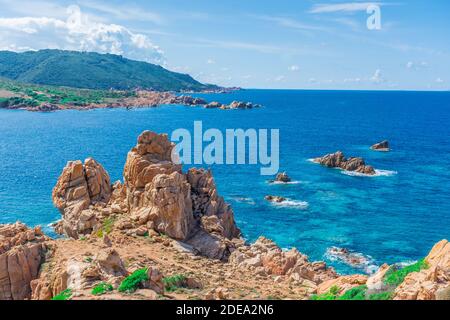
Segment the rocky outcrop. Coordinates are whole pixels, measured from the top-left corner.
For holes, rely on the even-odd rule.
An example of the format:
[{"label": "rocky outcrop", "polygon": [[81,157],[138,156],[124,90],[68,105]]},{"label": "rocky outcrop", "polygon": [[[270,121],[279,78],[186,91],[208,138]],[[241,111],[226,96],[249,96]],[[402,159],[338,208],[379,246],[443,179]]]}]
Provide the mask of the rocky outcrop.
[{"label": "rocky outcrop", "polygon": [[112,189],[109,176],[105,169],[97,162],[93,158],[89,158],[84,161],[84,165],[80,160],[68,162],[58,180],[56,185],[53,190],[52,197],[54,205],[59,209],[62,215],[62,219],[58,224],[56,229],[59,233],[63,233],[73,238],[77,238],[81,235],[90,233],[95,230],[98,220],[93,206],[104,207],[110,200]]},{"label": "rocky outcrop", "polygon": [[185,175],[182,171],[181,165],[175,164],[172,160],[174,144],[169,141],[167,135],[161,135],[145,130],[138,138],[137,144],[128,154],[123,173],[124,183],[117,182],[111,187],[108,174],[99,163],[92,159],[87,159],[83,165],[80,161],[69,162],[63,171],[53,191],[53,201],[62,213],[63,219],[56,228],[69,236],[74,238],[100,230],[103,235],[102,224],[106,217],[113,216],[115,227],[129,233],[144,235],[151,231],[165,234],[171,238],[183,241],[193,246],[201,254],[212,258],[226,259],[234,246],[232,239],[239,238],[240,232],[235,223],[232,209],[218,194],[211,172],[192,168]]},{"label": "rocky outcrop", "polygon": [[286,183],[291,182],[291,178],[288,176],[286,172],[282,172],[284,173],[278,173],[274,181],[275,182]]},{"label": "rocky outcrop", "polygon": [[373,145],[371,147],[372,150],[386,152],[390,151],[389,142],[386,140],[385,140],[381,142]]},{"label": "rocky outcrop", "polygon": [[241,268],[254,270],[263,275],[273,275],[280,276],[285,279],[290,279],[297,282],[300,286],[302,284],[310,288],[311,292],[315,292],[318,284],[328,280],[335,279],[337,275],[333,268],[328,268],[324,262],[309,262],[308,257],[302,254],[296,249],[292,249],[288,251],[284,251],[280,248],[272,241],[261,236],[256,242],[249,246],[241,246],[232,253],[229,260],[231,264],[236,265]]},{"label": "rocky outcrop", "polygon": [[418,272],[414,272],[407,275],[402,284],[401,284],[395,289],[394,296],[394,300],[424,300],[449,299],[450,283],[450,243],[446,240],[442,240],[435,245],[425,259],[425,261],[428,267]]},{"label": "rocky outcrop", "polygon": [[330,257],[334,259],[338,260],[354,268],[362,269],[368,266],[371,262],[369,258],[357,252],[352,252],[346,248],[331,247],[327,249],[326,254]]},{"label": "rocky outcrop", "polygon": [[339,168],[348,171],[352,171],[360,173],[369,175],[373,175],[376,173],[373,167],[365,164],[365,161],[361,158],[357,158],[353,157],[346,159],[344,155],[340,150],[335,153],[326,155],[322,157],[316,158],[313,161],[322,165],[333,168]]},{"label": "rocky outcrop", "polygon": [[267,195],[266,197],[265,195],[265,200],[269,201],[270,202],[281,203],[287,200],[286,198],[279,196]]},{"label": "rocky outcrop", "polygon": [[31,295],[31,289],[30,282],[38,277],[40,267],[44,260],[47,248],[45,242],[47,239],[43,234],[40,228],[29,229],[24,225],[20,223],[10,225],[0,225],[0,300],[18,300],[29,299]]}]

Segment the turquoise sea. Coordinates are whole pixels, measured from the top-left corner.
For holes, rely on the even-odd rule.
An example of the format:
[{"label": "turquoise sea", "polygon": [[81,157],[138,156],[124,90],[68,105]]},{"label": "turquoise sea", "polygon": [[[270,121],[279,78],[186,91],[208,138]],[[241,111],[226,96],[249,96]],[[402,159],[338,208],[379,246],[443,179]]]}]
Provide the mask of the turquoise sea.
[{"label": "turquoise sea", "polygon": [[[282,248],[296,247],[313,260],[325,260],[342,273],[359,271],[363,272],[384,262],[390,263],[414,261],[424,256],[435,242],[450,237],[450,92],[404,92],[245,90],[228,94],[197,94],[211,101],[215,100],[226,103],[236,100],[249,101],[264,105],[262,109],[225,111],[179,106],[165,106],[157,108],[131,110],[115,109],[45,113],[0,110],[0,223],[8,223],[20,220],[30,225],[43,225],[48,233],[52,231],[47,225],[61,217],[51,202],[51,191],[62,169],[68,160],[93,157],[102,163],[114,180],[120,179],[128,150],[135,145],[137,137],[144,129],[168,133],[177,128],[193,129],[193,121],[202,120],[204,128],[276,128],[280,129],[280,170],[287,171],[295,183],[284,185],[268,184],[269,177],[259,175],[259,166],[213,166],[212,170],[220,192],[234,209],[238,224],[249,242],[261,235],[274,239]],[[339,170],[324,168],[307,160],[325,154],[341,150],[348,156],[362,156],[380,172],[376,177],[350,176]],[[365,270],[356,270],[327,256],[325,251],[332,246],[344,247],[368,257],[370,263]],[[392,151],[387,154],[369,150],[370,145],[387,138],[391,143]],[[291,200],[286,206],[276,206],[266,202],[263,197],[269,194],[284,196]]]}]

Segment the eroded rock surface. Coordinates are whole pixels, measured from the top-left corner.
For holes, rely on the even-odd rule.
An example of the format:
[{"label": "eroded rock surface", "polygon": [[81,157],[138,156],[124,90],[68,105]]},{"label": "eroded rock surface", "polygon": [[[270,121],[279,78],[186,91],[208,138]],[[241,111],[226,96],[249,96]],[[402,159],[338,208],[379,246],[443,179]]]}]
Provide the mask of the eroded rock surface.
[{"label": "eroded rock surface", "polygon": [[232,253],[229,260],[231,264],[234,264],[241,268],[257,270],[263,275],[274,275],[283,277],[285,279],[290,279],[309,288],[313,292],[317,289],[317,285],[328,280],[335,279],[337,275],[333,268],[328,268],[324,262],[309,262],[308,257],[302,254],[296,249],[292,249],[288,251],[284,251],[280,248],[272,241],[261,236],[256,242],[249,246],[241,246]]},{"label": "eroded rock surface", "polygon": [[344,155],[340,150],[335,153],[326,155],[322,157],[316,158],[315,157],[314,162],[318,163],[325,166],[333,168],[339,168],[348,171],[352,171],[360,173],[369,175],[373,175],[376,173],[373,167],[365,164],[365,161],[361,158],[353,157],[346,159]]},{"label": "eroded rock surface", "polygon": [[93,158],[89,158],[84,161],[84,165],[80,160],[68,162],[60,176],[53,190],[52,197],[54,205],[59,209],[62,215],[62,219],[58,224],[56,229],[59,233],[63,233],[77,239],[80,235],[92,233],[99,222],[95,211],[91,208],[94,206],[104,207],[110,200],[112,189],[109,176],[105,169],[97,162]]},{"label": "eroded rock surface", "polygon": [[450,243],[446,240],[442,240],[435,245],[425,259],[428,267],[418,272],[414,272],[407,275],[402,284],[396,288],[394,299],[399,300],[431,300],[449,298],[448,294],[450,286]]},{"label": "eroded rock surface", "polygon": [[383,151],[385,152],[390,151],[389,142],[386,140],[383,141],[375,144],[371,146],[371,149],[377,151]]},{"label": "eroded rock surface", "polygon": [[47,248],[45,242],[48,238],[44,236],[40,228],[31,229],[20,223],[9,225],[0,225],[0,300],[21,300],[30,298],[31,294],[31,289],[30,282],[38,277],[39,269],[44,260]]}]

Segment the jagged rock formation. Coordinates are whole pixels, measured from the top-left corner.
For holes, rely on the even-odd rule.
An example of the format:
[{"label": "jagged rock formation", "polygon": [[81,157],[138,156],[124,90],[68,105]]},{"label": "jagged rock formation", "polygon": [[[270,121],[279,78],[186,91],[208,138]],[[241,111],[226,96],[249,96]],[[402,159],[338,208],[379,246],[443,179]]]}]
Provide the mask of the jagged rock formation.
[{"label": "jagged rock formation", "polygon": [[94,206],[103,207],[109,202],[112,190],[109,176],[105,169],[97,162],[91,158],[85,160],[84,164],[80,161],[72,161],[68,162],[58,180],[56,185],[53,190],[52,197],[55,206],[61,211],[63,218],[56,228],[58,232],[67,234],[69,237],[77,238],[81,235],[91,233],[99,223],[94,210]]},{"label": "jagged rock formation", "polygon": [[335,279],[337,275],[333,268],[327,268],[325,262],[309,262],[308,257],[302,254],[296,249],[292,249],[286,252],[282,250],[272,241],[261,236],[256,242],[249,246],[241,246],[232,253],[229,259],[230,263],[242,268],[252,269],[261,275],[276,275],[281,277],[277,280],[282,280],[287,278],[296,281],[298,285],[302,285],[309,288],[310,292],[316,292],[318,284],[328,280]]},{"label": "jagged rock formation", "polygon": [[406,277],[402,284],[396,288],[394,299],[399,300],[419,300],[450,299],[450,243],[446,240],[442,240],[435,245],[425,259],[428,267],[418,272],[414,272],[406,276]]},{"label": "jagged rock formation", "polygon": [[282,172],[284,173],[278,173],[274,181],[277,182],[286,183],[291,182],[291,178],[288,176],[286,172]]},{"label": "jagged rock formation", "polygon": [[379,151],[383,151],[385,152],[390,151],[389,142],[386,140],[385,140],[381,142],[373,145],[371,147],[372,150]]},{"label": "jagged rock formation", "polygon": [[89,234],[100,229],[102,220],[111,215],[117,215],[117,226],[123,230],[133,229],[142,236],[151,230],[163,233],[172,238],[183,241],[193,246],[200,254],[219,259],[226,259],[234,245],[231,240],[239,237],[240,232],[235,224],[233,212],[228,204],[219,196],[211,172],[203,170],[191,169],[185,174],[182,173],[181,166],[172,162],[172,151],[174,146],[168,139],[167,135],[160,135],[146,130],[138,138],[138,143],[128,154],[123,174],[125,183],[116,182],[111,188],[109,176],[102,166],[92,159],[86,160],[83,166],[80,161],[69,162],[61,175],[53,192],[53,201],[63,214],[63,219],[57,229],[76,239],[80,234]]},{"label": "jagged rock formation", "polygon": [[24,225],[20,223],[10,225],[0,225],[0,300],[22,300],[30,297],[31,291],[30,282],[38,277],[39,269],[45,258],[45,253],[47,249],[45,243],[46,238],[43,234],[40,228],[29,229]]},{"label": "jagged rock formation", "polygon": [[340,150],[335,153],[326,155],[322,157],[316,158],[312,161],[328,167],[336,168],[340,168],[347,171],[354,171],[360,173],[369,175],[373,175],[376,173],[373,167],[365,164],[365,161],[361,158],[357,158],[353,157],[346,159],[344,155]]}]

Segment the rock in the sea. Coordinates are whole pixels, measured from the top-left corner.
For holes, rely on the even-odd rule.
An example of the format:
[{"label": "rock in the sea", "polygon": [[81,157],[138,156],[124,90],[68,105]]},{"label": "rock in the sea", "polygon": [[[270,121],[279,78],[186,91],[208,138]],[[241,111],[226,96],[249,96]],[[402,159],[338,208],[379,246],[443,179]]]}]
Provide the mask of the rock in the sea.
[{"label": "rock in the sea", "polygon": [[322,157],[316,158],[313,161],[322,165],[333,168],[340,168],[347,171],[352,171],[360,173],[369,175],[373,175],[376,173],[373,167],[365,164],[365,161],[361,158],[357,158],[353,157],[346,159],[344,155],[340,150],[335,153],[326,155]]},{"label": "rock in the sea", "polygon": [[54,205],[59,209],[63,217],[62,221],[58,224],[56,230],[61,233],[64,233],[70,237],[77,238],[83,234],[90,234],[94,229],[98,221],[95,211],[88,209],[92,205],[96,205],[105,206],[110,200],[112,188],[111,188],[109,175],[101,165],[92,158],[87,158],[84,163],[78,160],[68,162],[60,176],[53,190],[52,197]]},{"label": "rock in the sea", "polygon": [[226,104],[222,104],[218,102],[214,101],[207,104],[206,103],[204,107],[208,109],[216,109],[216,108],[224,110],[241,109],[251,109],[261,107],[259,104],[254,104],[250,102],[248,102],[234,101],[227,105]]},{"label": "rock in the sea", "polygon": [[9,225],[0,225],[0,300],[18,300],[29,299],[31,296],[31,281],[37,278],[39,273],[40,267],[44,261],[47,248],[45,241],[48,240],[43,234],[39,227],[31,229],[20,223]]},{"label": "rock in the sea", "polygon": [[371,147],[372,150],[379,151],[383,151],[385,152],[390,151],[389,142],[386,140],[385,140],[381,142],[373,145]]},{"label": "rock in the sea", "polygon": [[274,182],[287,183],[291,182],[291,178],[288,176],[286,172],[282,172],[284,173],[279,173],[277,174],[275,179]]},{"label": "rock in the sea", "polygon": [[279,196],[267,195],[266,197],[265,195],[265,200],[269,201],[270,202],[281,203],[287,200],[286,198]]}]

